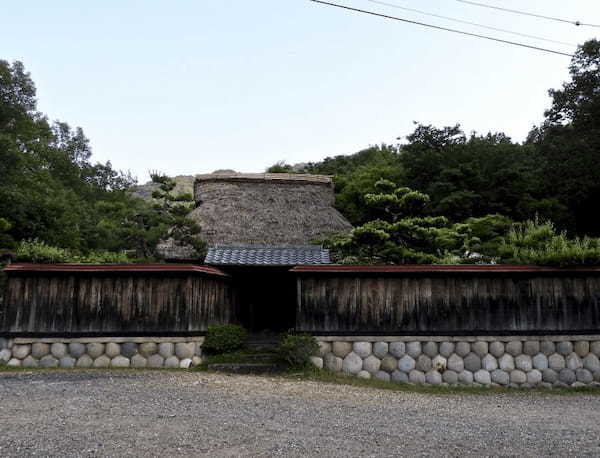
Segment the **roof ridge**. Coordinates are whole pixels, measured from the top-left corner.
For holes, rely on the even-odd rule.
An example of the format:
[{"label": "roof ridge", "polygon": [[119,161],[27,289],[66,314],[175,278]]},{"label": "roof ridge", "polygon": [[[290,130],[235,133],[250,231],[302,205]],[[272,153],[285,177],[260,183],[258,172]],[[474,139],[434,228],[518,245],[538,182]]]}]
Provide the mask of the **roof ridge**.
[{"label": "roof ridge", "polygon": [[306,182],[327,184],[331,184],[333,176],[331,175],[303,174],[285,173],[216,173],[212,174],[199,174],[195,176],[195,182],[212,181],[255,181],[288,182]]}]

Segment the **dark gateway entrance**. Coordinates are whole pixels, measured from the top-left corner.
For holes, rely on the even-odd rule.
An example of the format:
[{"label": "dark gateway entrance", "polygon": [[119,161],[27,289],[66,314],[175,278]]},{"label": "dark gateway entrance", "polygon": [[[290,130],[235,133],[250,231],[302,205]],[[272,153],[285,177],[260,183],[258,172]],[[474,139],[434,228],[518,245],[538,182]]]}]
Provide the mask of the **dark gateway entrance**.
[{"label": "dark gateway entrance", "polygon": [[321,247],[313,245],[295,245],[279,246],[257,245],[217,245],[209,249],[205,262],[218,268],[231,275],[236,294],[236,317],[238,322],[253,334],[279,333],[294,329],[296,325],[296,277],[289,269],[299,265],[317,265],[330,263],[329,252]]},{"label": "dark gateway entrance", "polygon": [[223,269],[233,277],[233,282],[236,292],[236,315],[241,325],[254,334],[280,333],[293,329],[295,325],[296,293],[296,282],[294,274],[289,272],[290,267],[245,266],[241,267],[229,266]]}]

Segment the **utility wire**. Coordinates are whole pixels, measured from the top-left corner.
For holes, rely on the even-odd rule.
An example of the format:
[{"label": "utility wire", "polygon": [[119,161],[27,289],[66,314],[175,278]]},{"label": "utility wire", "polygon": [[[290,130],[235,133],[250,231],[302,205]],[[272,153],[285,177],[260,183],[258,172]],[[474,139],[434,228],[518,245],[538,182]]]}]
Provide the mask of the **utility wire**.
[{"label": "utility wire", "polygon": [[311,2],[334,7],[351,11],[370,15],[384,18],[426,27],[430,28],[469,36],[507,44],[527,48],[549,53],[571,57],[575,55],[564,52],[548,49],[516,42],[501,39],[444,27],[429,24],[388,15],[360,9],[338,4],[320,0],[310,0]]},{"label": "utility wire", "polygon": [[376,0],[365,0],[367,1],[376,4],[399,9],[424,15],[473,26],[491,30],[515,35],[528,38],[559,44],[571,46],[576,46],[575,44],[528,34],[518,32],[500,28],[485,25],[455,18],[445,16],[420,10],[401,6],[397,4]]},{"label": "utility wire", "polygon": [[510,9],[477,2],[469,0],[456,0],[459,2],[476,6],[498,10],[511,13],[518,14],[540,18],[552,21],[571,24],[577,26],[597,27],[600,28],[600,25],[596,24],[584,23],[580,21],[575,21],[559,18],[518,10]]}]

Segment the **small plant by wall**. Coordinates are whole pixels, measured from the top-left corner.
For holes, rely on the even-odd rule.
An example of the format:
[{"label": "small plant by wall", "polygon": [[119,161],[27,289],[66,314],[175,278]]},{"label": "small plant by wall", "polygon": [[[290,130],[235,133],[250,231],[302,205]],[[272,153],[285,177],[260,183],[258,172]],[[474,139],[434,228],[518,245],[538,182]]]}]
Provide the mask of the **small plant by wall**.
[{"label": "small plant by wall", "polygon": [[228,324],[224,325],[212,326],[208,328],[205,341],[203,347],[208,352],[215,354],[230,353],[244,348],[247,342],[247,331],[239,325]]},{"label": "small plant by wall", "polygon": [[279,359],[293,367],[307,367],[311,362],[311,358],[319,353],[319,346],[317,340],[312,336],[307,334],[293,335],[289,334],[284,336],[277,350],[277,352]]}]

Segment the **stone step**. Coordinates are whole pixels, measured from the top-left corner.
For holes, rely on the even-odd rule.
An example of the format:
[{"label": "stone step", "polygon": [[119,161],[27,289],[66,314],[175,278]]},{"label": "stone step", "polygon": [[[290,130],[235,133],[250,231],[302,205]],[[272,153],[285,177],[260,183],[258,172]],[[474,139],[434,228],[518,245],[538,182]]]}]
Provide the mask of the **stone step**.
[{"label": "stone step", "polygon": [[208,367],[209,370],[224,372],[244,374],[266,374],[281,371],[281,366],[275,363],[254,363],[241,362],[237,363],[223,363],[209,364]]},{"label": "stone step", "polygon": [[242,359],[245,360],[260,360],[271,359],[275,357],[275,353],[257,353],[255,354],[249,354],[243,355]]},{"label": "stone step", "polygon": [[266,341],[248,341],[247,343],[247,347],[253,349],[265,349],[272,350],[276,349],[279,345],[279,341],[268,341],[264,340]]}]

